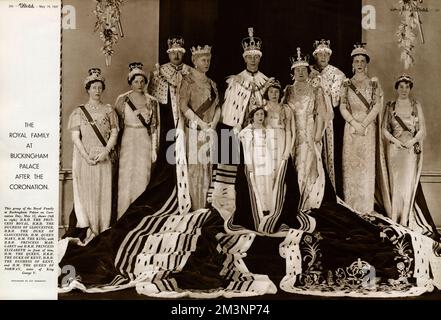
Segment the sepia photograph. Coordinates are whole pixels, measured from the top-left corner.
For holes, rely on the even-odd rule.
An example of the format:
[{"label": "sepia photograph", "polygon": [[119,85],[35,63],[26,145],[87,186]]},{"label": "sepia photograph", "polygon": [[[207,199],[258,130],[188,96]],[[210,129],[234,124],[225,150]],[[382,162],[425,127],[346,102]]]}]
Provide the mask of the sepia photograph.
[{"label": "sepia photograph", "polygon": [[[54,224],[56,259],[54,287],[59,300],[192,300],[207,299],[233,301],[237,299],[280,300],[372,299],[441,300],[441,167],[441,131],[439,110],[441,2],[437,0],[239,0],[63,0],[60,7],[59,50],[59,72],[58,149],[49,151],[59,162]],[[206,316],[224,314],[270,315],[268,308],[247,303],[236,309],[190,309],[178,303],[169,310],[169,314]]]}]

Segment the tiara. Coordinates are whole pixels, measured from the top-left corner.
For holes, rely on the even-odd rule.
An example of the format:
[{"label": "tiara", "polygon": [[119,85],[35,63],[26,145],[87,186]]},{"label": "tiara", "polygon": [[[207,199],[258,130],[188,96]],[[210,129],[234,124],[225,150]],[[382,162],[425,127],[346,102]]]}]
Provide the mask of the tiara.
[{"label": "tiara", "polygon": [[410,75],[404,74],[400,76],[399,76],[396,81],[397,83],[403,81],[405,81],[413,83],[413,79]]},{"label": "tiara", "polygon": [[95,81],[100,81],[104,83],[105,82],[105,78],[101,75],[101,69],[99,68],[90,68],[88,71],[88,75],[85,80],[84,83],[84,84],[86,87],[88,83]]},{"label": "tiara", "polygon": [[184,39],[181,37],[172,37],[174,38],[170,38],[167,40],[168,48],[167,53],[169,53],[175,51],[179,51],[183,53],[187,52],[186,51],[184,47]]},{"label": "tiara", "polygon": [[281,89],[281,84],[279,80],[273,79],[275,80],[272,80],[269,84],[268,89],[272,87],[278,88]]},{"label": "tiara", "polygon": [[410,75],[404,74],[403,74],[397,78],[395,82],[395,88],[397,88],[399,83],[402,82],[406,82],[411,84],[412,87],[413,85],[413,79]]},{"label": "tiara", "polygon": [[313,45],[314,49],[313,55],[315,55],[320,52],[326,52],[330,54],[330,55],[332,54],[332,50],[330,48],[330,40],[326,40],[322,39],[320,41],[316,40]]},{"label": "tiara", "polygon": [[142,70],[143,66],[144,65],[140,62],[134,62],[129,64],[129,69],[128,80],[132,79],[133,77],[137,75],[141,75],[145,77],[147,80],[147,76],[144,70]]},{"label": "tiara", "polygon": [[141,69],[143,68],[143,64],[140,62],[133,62],[129,64],[129,71],[131,71],[135,69]]},{"label": "tiara", "polygon": [[291,57],[290,59],[291,65],[291,69],[294,69],[295,67],[304,66],[308,67],[309,66],[308,59],[309,61],[308,56],[306,56],[302,55],[301,50],[298,46],[297,49],[297,56],[295,57]]},{"label": "tiara", "polygon": [[354,43],[354,48],[351,53],[351,56],[360,55],[367,55],[365,56],[369,57],[368,51],[365,49],[366,43],[356,43],[355,45]]},{"label": "tiara", "polygon": [[197,47],[192,47],[191,49],[192,55],[205,54],[211,54],[211,46],[206,45],[202,47],[198,45]]},{"label": "tiara", "polygon": [[242,46],[244,51],[243,56],[256,54],[261,56],[262,55],[261,48],[262,44],[262,40],[258,37],[254,37],[254,31],[253,27],[249,27],[251,28],[248,28],[248,37],[244,38],[242,41]]}]

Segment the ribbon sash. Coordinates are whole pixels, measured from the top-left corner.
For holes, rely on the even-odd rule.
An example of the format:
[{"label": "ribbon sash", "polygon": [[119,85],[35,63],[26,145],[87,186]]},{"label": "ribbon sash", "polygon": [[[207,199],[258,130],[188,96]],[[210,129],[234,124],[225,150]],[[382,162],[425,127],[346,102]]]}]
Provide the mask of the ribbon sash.
[{"label": "ribbon sash", "polygon": [[[146,121],[143,116],[139,113],[138,112],[137,116],[140,121],[143,125],[145,127],[148,129],[149,129],[149,125],[146,122]],[[137,110],[135,106],[128,96],[126,98],[126,102],[132,110],[134,113]]]},{"label": "ribbon sash", "polygon": [[202,119],[204,114],[211,106],[216,97],[216,94],[212,86],[211,87],[211,99],[209,98],[195,111],[196,115]]},{"label": "ribbon sash", "polygon": [[371,108],[371,106],[364,96],[360,93],[358,89],[356,88],[352,82],[350,82],[348,86],[357,96],[368,110],[369,112]]},{"label": "ribbon sash", "polygon": [[82,110],[88,121],[95,133],[97,137],[100,141],[105,148],[107,144],[107,143],[96,125],[90,114],[87,110],[82,104],[80,107],[81,111]]}]

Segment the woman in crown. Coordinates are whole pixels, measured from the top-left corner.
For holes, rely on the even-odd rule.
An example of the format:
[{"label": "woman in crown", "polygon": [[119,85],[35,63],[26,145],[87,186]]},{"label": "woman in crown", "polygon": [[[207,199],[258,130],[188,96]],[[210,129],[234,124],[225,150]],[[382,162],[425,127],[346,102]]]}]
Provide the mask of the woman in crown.
[{"label": "woman in crown", "polygon": [[184,129],[185,133],[186,145],[187,166],[189,181],[189,192],[191,200],[191,210],[195,210],[206,207],[207,195],[211,180],[212,172],[212,154],[215,130],[220,117],[219,96],[217,89],[216,83],[206,76],[206,72],[209,70],[211,61],[211,47],[207,45],[203,47],[199,46],[191,48],[192,56],[192,60],[194,67],[188,74],[184,76],[181,83],[179,107],[185,118],[185,124]]},{"label": "woman in crown", "polygon": [[309,81],[309,64],[307,60],[301,53],[300,48],[297,48],[297,57],[292,60],[292,68],[294,71],[294,84],[289,86],[285,90],[284,102],[290,107],[294,114],[295,124],[295,140],[292,151],[298,176],[298,180],[301,196],[301,201],[299,207],[300,211],[306,211],[310,209],[320,207],[324,195],[325,175],[322,161],[321,159],[322,139],[326,125],[332,117],[332,110],[327,110],[322,90],[317,81]]},{"label": "woman in crown", "polygon": [[295,130],[293,117],[291,109],[286,105],[280,103],[281,101],[281,86],[279,81],[275,80],[269,87],[263,96],[265,100],[265,109],[268,114],[266,121],[271,140],[270,144],[271,148],[273,177],[272,181],[274,183],[278,174],[282,161],[288,159],[291,152],[295,134]]},{"label": "woman in crown", "polygon": [[408,75],[401,75],[394,84],[398,94],[397,100],[387,102],[382,129],[383,136],[386,141],[385,145],[387,169],[385,175],[389,174],[389,181],[387,185],[390,189],[386,201],[382,201],[389,217],[394,221],[424,234],[433,235],[439,239],[438,233],[425,203],[421,203],[424,198],[419,181],[422,167],[422,153],[423,141],[426,135],[426,129],[422,105],[410,95],[415,81]]},{"label": "woman in crown", "polygon": [[376,119],[382,109],[383,101],[383,93],[376,77],[369,78],[367,73],[370,57],[363,44],[357,44],[351,53],[353,70],[354,74],[352,78],[344,80],[342,88],[340,110],[345,122],[342,157],[343,189],[345,202],[358,212],[365,213],[373,212],[374,207],[376,149],[376,139],[379,123]]},{"label": "woman in crown", "polygon": [[152,163],[156,161],[157,143],[157,123],[158,105],[156,99],[145,92],[145,88],[147,81],[147,77],[142,68],[142,63],[131,63],[129,66],[128,83],[131,88],[131,90],[119,96],[116,101],[115,108],[119,116],[122,133],[120,145],[119,171],[118,178],[117,218],[119,219],[126,211],[129,206],[133,202],[143,193],[150,181]]},{"label": "woman in crown", "polygon": [[68,127],[71,131],[72,138],[74,145],[72,166],[74,205],[78,228],[88,228],[85,244],[95,236],[109,228],[111,220],[112,186],[112,164],[109,154],[116,145],[119,127],[117,115],[111,106],[103,104],[101,97],[106,84],[99,68],[89,69],[89,74],[84,83],[85,88],[89,96],[88,102],[84,105],[74,109],[69,119]]}]

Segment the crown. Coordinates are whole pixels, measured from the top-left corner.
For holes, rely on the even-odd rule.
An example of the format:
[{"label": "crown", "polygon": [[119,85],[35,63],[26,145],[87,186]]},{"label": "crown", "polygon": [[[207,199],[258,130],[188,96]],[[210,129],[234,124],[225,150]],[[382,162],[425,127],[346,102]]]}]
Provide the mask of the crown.
[{"label": "crown", "polygon": [[356,43],[355,45],[354,43],[354,48],[351,53],[351,57],[353,57],[356,55],[364,55],[366,58],[368,63],[370,59],[370,57],[368,51],[365,49],[366,43]]},{"label": "crown", "polygon": [[326,52],[330,55],[332,54],[332,50],[330,48],[330,40],[321,39],[320,41],[316,40],[313,44],[314,49],[313,56],[320,52]]},{"label": "crown", "polygon": [[294,69],[295,67],[304,66],[308,67],[309,66],[308,59],[309,61],[308,56],[304,56],[301,52],[301,50],[298,46],[296,52],[297,56],[295,57],[291,57],[290,60],[291,64],[291,69]]},{"label": "crown", "polygon": [[211,46],[206,45],[202,47],[198,45],[197,47],[192,47],[191,49],[192,55],[205,54],[211,54]]},{"label": "crown", "polygon": [[251,28],[248,28],[248,34],[249,36],[243,39],[242,42],[242,46],[244,51],[243,56],[250,55],[257,55],[261,56],[262,55],[261,48],[262,44],[262,40],[258,37],[254,37],[254,31],[253,27],[249,27]]},{"label": "crown", "polygon": [[144,70],[142,70],[143,66],[144,65],[140,62],[133,62],[129,64],[129,69],[128,80],[130,81],[134,76],[139,75],[144,76],[145,79],[147,79],[147,76]]},{"label": "crown", "polygon": [[103,83],[105,82],[105,78],[101,75],[101,69],[99,68],[90,68],[88,71],[88,75],[85,80],[84,83],[85,87],[86,86],[91,82],[97,81],[101,81]]},{"label": "crown", "polygon": [[176,36],[178,37],[173,37],[168,39],[167,41],[168,47],[167,53],[169,53],[175,51],[179,51],[183,53],[187,52],[186,51],[184,47],[184,40],[182,37]]}]

